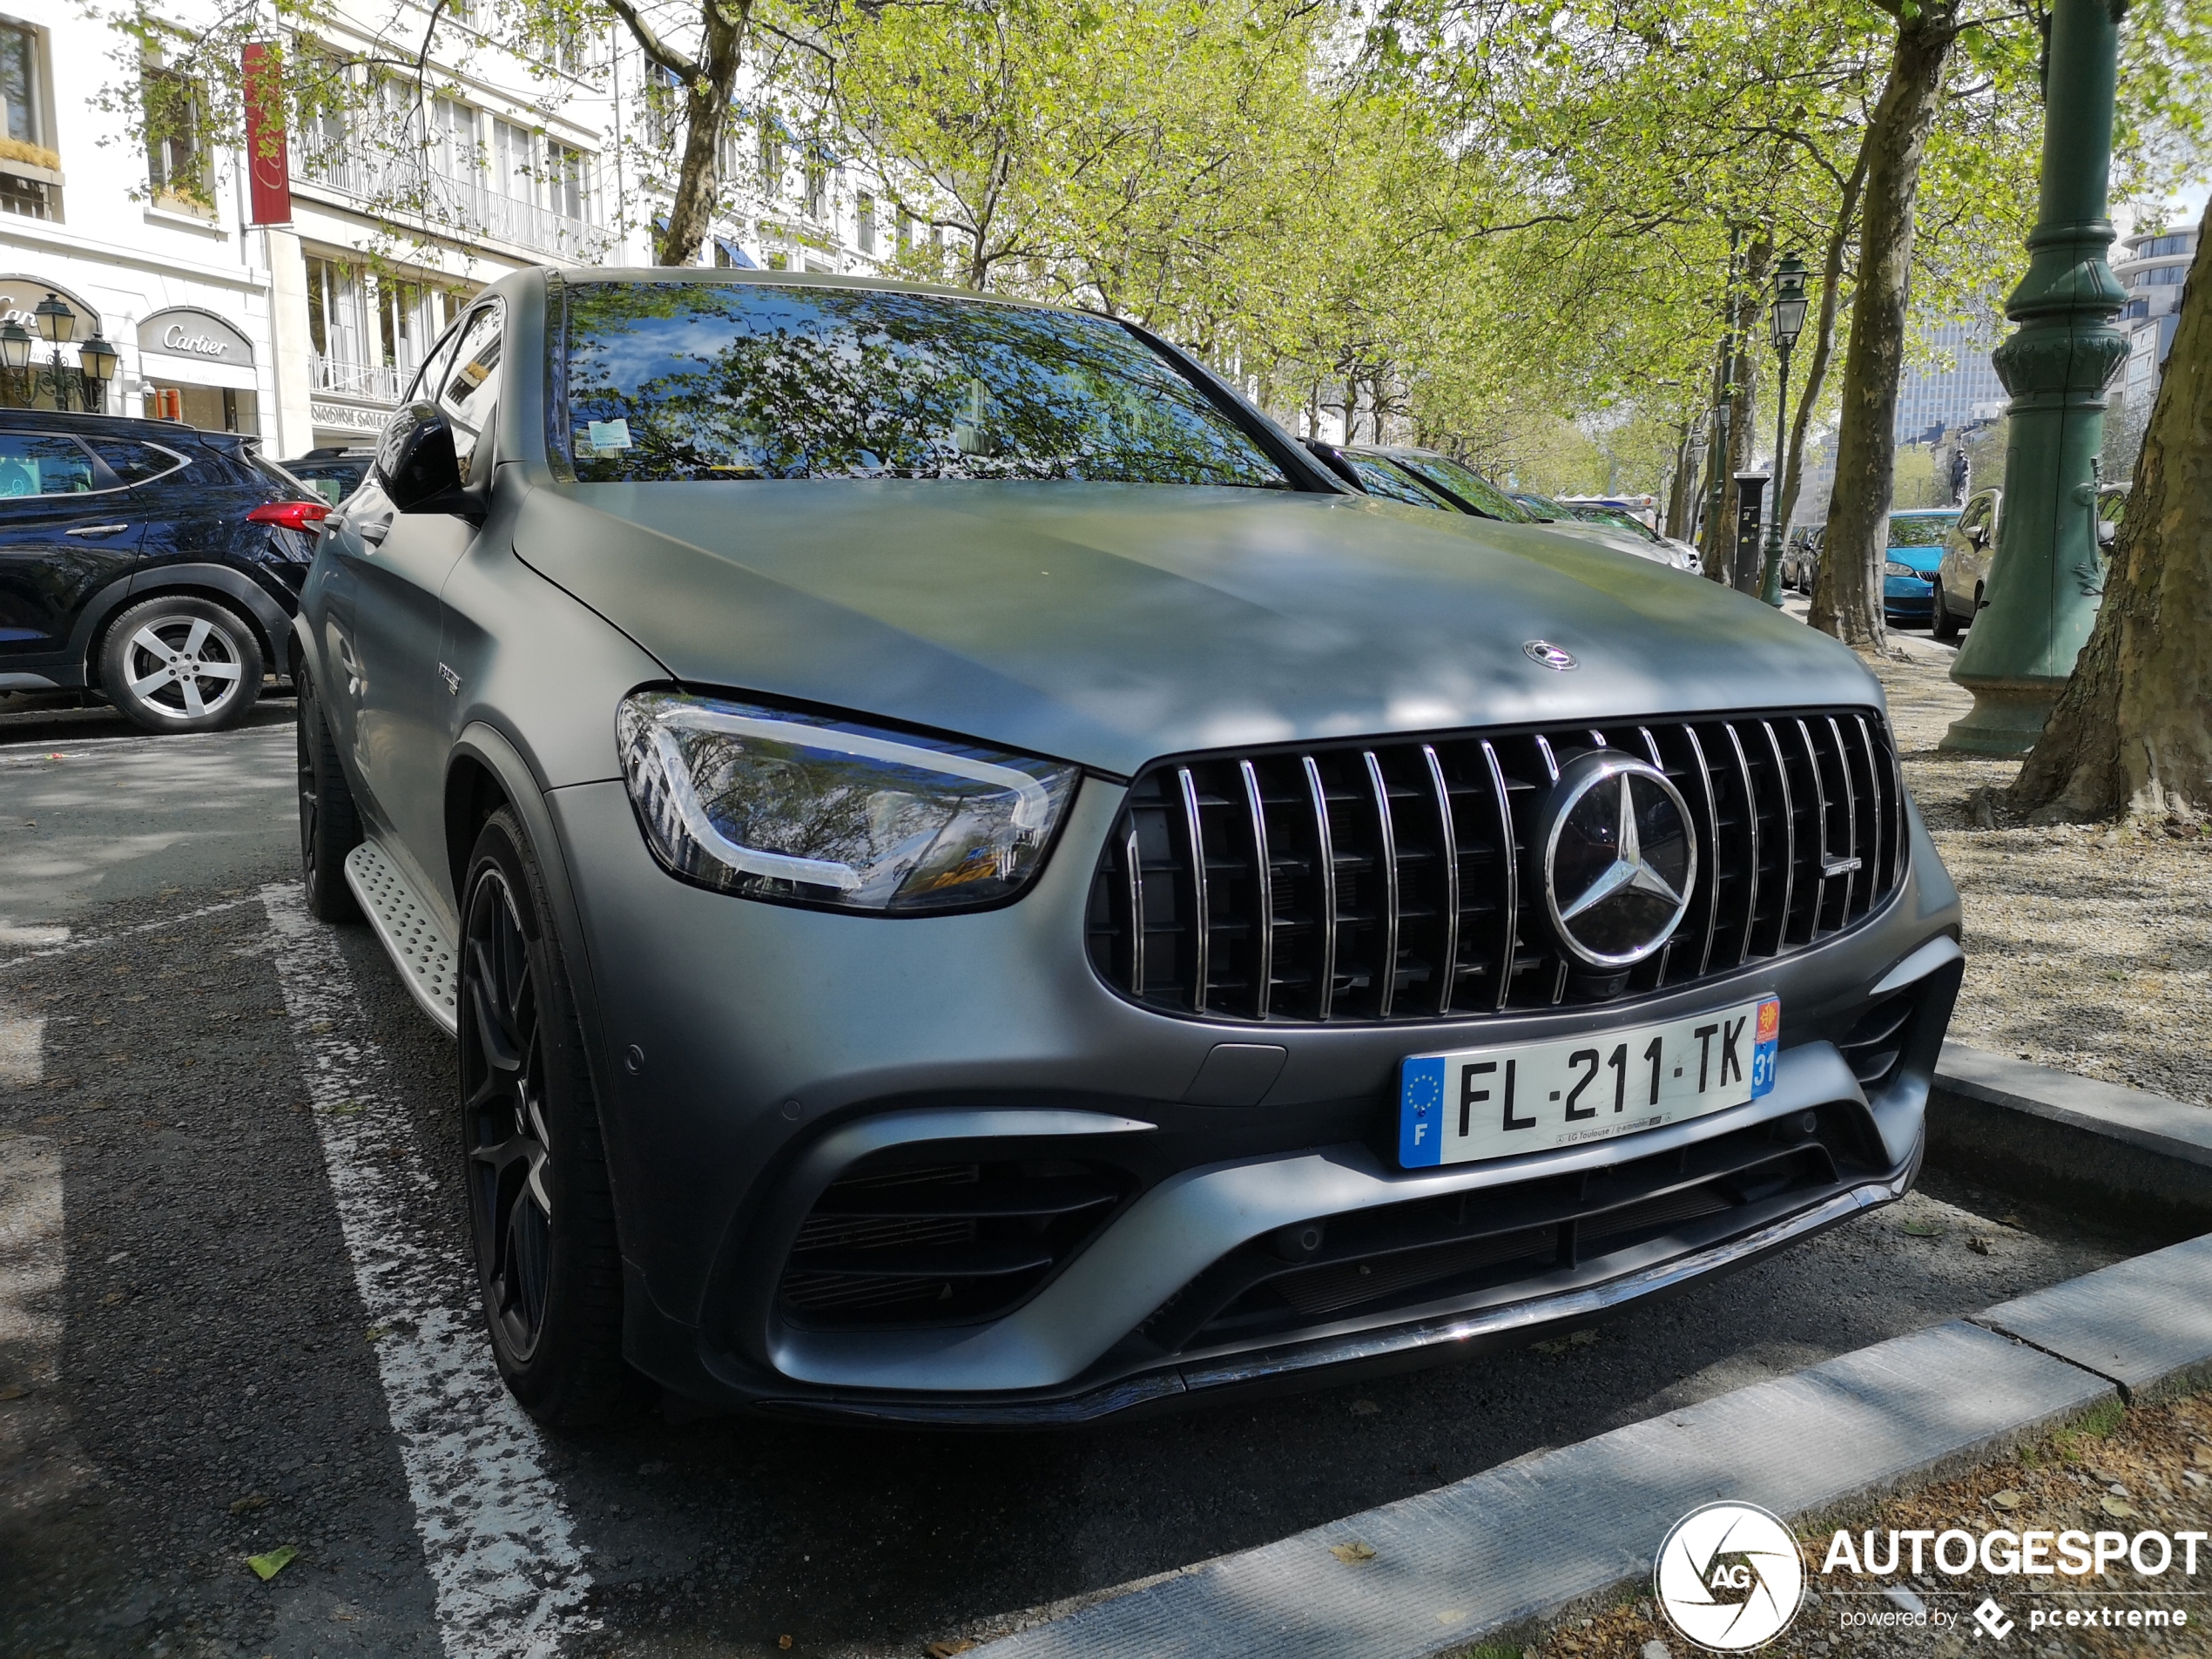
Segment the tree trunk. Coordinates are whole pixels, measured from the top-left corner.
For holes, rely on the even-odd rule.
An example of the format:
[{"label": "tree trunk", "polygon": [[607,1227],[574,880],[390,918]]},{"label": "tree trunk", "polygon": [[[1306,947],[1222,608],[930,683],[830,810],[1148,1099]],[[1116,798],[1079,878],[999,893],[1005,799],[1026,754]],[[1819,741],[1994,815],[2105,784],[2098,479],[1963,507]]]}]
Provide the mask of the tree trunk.
[{"label": "tree trunk", "polygon": [[611,0],[612,6],[648,60],[678,78],[684,89],[686,134],[675,191],[655,248],[656,263],[664,266],[696,264],[709,231],[718,198],[718,156],[721,137],[728,119],[752,0],[700,0],[701,33],[696,59],[688,61],[666,43],[631,0]]},{"label": "tree trunk", "polygon": [[1824,262],[1822,294],[1816,326],[1814,347],[1791,428],[1787,459],[1775,510],[1786,535],[1798,500],[1802,482],[1804,454],[1811,419],[1822,392],[1833,347],[1844,260],[1866,173],[1869,153],[1863,145],[1857,162],[1842,189]]},{"label": "tree trunk", "polygon": [[1701,573],[1706,579],[1725,585],[1730,583],[1732,567],[1732,528],[1726,524],[1727,469],[1732,447],[1730,432],[1729,373],[1735,354],[1733,330],[1737,303],[1731,292],[1727,311],[1730,327],[1717,347],[1714,375],[1714,409],[1710,420],[1705,466],[1698,482],[1698,504],[1704,516],[1700,538]]},{"label": "tree trunk", "polygon": [[2009,792],[2012,804],[2041,819],[2138,818],[2200,821],[2212,813],[2212,211],[2208,211],[2181,306],[2177,330],[2142,442],[2097,623],[2051,718]]},{"label": "tree trunk", "polygon": [[1738,300],[1735,355],[1730,369],[1730,437],[1722,531],[1730,550],[1729,582],[1740,591],[1757,595],[1762,577],[1761,549],[1746,550],[1738,544],[1741,496],[1736,476],[1750,468],[1757,441],[1756,390],[1757,336],[1764,317],[1765,290],[1773,258],[1770,236],[1763,231],[1749,246]]},{"label": "tree trunk", "polygon": [[1857,648],[1879,651],[1886,648],[1881,590],[1894,470],[1894,422],[1904,347],[1917,189],[1929,134],[1937,118],[1946,60],[1956,36],[1956,0],[1926,1],[1898,24],[1890,72],[1863,143],[1867,154],[1860,264],[1842,389],[1835,481],[1811,614],[1811,624]]},{"label": "tree trunk", "polygon": [[1691,467],[1691,449],[1689,428],[1685,428],[1677,446],[1675,466],[1669,484],[1663,533],[1675,540],[1686,540],[1689,525],[1689,490],[1694,487],[1694,475]]}]

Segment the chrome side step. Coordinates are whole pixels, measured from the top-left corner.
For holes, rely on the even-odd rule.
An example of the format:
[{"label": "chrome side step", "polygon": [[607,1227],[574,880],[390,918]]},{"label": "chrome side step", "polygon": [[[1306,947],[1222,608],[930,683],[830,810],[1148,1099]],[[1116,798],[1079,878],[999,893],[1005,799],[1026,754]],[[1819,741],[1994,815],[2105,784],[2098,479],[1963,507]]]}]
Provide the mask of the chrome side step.
[{"label": "chrome side step", "polygon": [[415,1000],[449,1037],[456,1034],[457,956],[454,944],[448,941],[397,865],[372,840],[366,840],[347,854],[343,869],[348,885]]}]

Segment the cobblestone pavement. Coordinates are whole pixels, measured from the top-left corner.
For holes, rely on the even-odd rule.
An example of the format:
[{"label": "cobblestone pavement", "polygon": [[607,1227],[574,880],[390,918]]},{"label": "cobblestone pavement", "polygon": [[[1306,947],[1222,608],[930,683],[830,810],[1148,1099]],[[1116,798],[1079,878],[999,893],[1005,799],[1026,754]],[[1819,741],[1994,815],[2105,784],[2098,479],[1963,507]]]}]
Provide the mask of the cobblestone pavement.
[{"label": "cobblestone pavement", "polygon": [[2027,826],[1992,799],[2013,779],[2018,762],[1940,754],[1935,749],[1950,723],[1971,705],[1971,697],[1948,679],[1946,663],[1931,656],[1877,665],[1887,691],[1910,787],[1962,894],[1968,968],[1950,1035],[1963,1042],[2182,1100],[2212,1106],[2212,835],[2176,836],[2081,826]]}]

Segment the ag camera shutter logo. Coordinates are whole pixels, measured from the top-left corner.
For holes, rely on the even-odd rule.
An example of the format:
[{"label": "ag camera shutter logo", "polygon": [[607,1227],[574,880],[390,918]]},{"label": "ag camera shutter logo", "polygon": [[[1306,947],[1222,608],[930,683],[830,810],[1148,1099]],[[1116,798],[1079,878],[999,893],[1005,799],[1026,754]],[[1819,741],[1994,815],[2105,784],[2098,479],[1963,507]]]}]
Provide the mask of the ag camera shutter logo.
[{"label": "ag camera shutter logo", "polygon": [[1786,1629],[1799,1608],[1805,1588],[1805,1567],[1794,1535],[1774,1514],[1755,1506],[1724,1501],[1702,1507],[1678,1521],[1660,1546],[1654,1574],[1655,1597],[1675,1629],[1689,1642],[1712,1650],[1740,1653],[1763,1647]]}]

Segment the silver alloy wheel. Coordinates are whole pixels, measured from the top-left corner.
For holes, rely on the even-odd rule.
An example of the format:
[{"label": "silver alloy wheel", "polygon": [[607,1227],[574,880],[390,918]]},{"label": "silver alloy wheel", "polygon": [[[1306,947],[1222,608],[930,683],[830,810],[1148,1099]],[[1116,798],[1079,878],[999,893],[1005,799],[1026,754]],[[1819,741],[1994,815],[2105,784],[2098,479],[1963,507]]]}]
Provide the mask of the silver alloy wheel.
[{"label": "silver alloy wheel", "polygon": [[138,628],[125,644],[124,664],[126,686],[141,705],[156,715],[179,721],[194,720],[225,711],[243,691],[244,671],[239,642],[210,618],[185,614],[154,617]]}]

